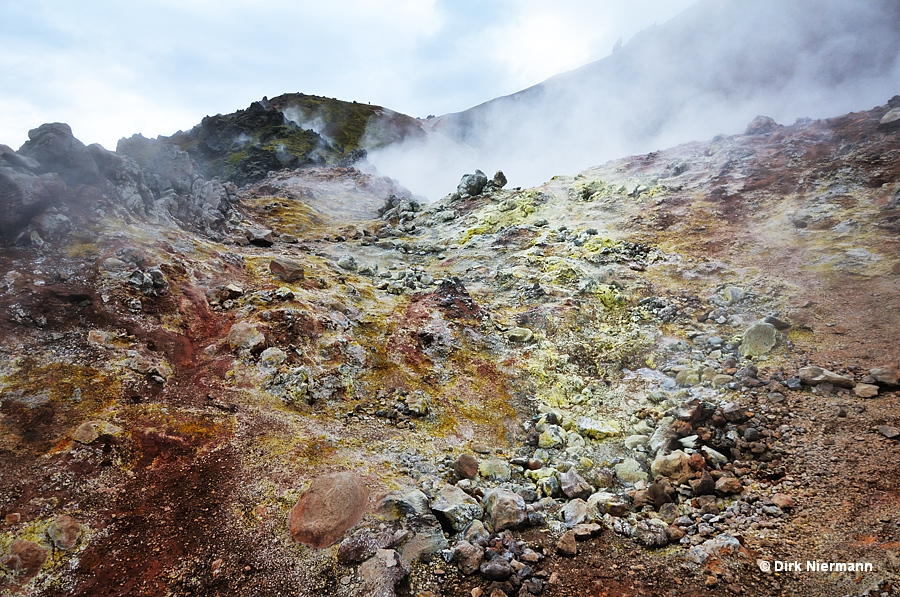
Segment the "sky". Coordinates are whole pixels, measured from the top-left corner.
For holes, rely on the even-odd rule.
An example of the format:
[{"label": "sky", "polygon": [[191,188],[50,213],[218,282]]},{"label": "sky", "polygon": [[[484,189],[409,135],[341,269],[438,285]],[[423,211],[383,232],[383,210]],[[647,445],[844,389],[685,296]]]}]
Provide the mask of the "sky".
[{"label": "sky", "polygon": [[149,138],[191,128],[206,115],[235,112],[264,97],[297,92],[375,104],[416,117],[457,112],[499,96],[510,94],[610,54],[615,43],[683,11],[695,0],[374,0],[336,0],[329,2],[298,0],[159,0],[62,2],[57,0],[0,1],[3,14],[0,25],[0,142],[16,149],[27,140],[27,131],[46,122],[67,122],[78,139],[114,150],[118,139],[140,133]]}]

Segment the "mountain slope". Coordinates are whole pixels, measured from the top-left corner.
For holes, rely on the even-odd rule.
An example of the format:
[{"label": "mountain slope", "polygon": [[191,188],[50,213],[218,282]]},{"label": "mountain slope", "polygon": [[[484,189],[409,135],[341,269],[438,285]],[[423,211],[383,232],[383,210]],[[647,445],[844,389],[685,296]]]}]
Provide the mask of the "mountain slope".
[{"label": "mountain slope", "polygon": [[[800,117],[819,118],[852,110],[867,109],[900,91],[900,5],[890,0],[841,2],[834,0],[764,0],[744,3],[737,0],[703,0],[669,22],[643,31],[610,56],[517,93],[429,121],[434,138],[448,139],[473,149],[474,153],[459,152],[459,164],[471,169],[471,162],[503,169],[515,184],[535,184],[554,175],[582,168],[619,156],[643,152],[717,134],[737,132],[755,116],[762,113],[786,124]],[[427,146],[405,156],[396,153],[372,159],[384,170],[395,169],[401,179],[446,158],[444,147],[426,155]],[[436,197],[451,187],[452,180],[441,180],[425,193]],[[425,192],[426,178],[420,187],[407,183],[415,192]],[[434,167],[428,177],[440,176]]]}]

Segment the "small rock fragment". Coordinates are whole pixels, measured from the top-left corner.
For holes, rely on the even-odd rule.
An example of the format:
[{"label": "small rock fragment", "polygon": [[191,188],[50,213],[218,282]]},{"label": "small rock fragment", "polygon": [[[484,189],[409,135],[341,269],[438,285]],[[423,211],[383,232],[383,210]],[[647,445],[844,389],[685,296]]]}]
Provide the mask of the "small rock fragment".
[{"label": "small rock fragment", "polygon": [[848,388],[852,388],[855,382],[851,379],[820,367],[814,366],[808,366],[800,369],[797,376],[808,385],[817,385],[823,383],[830,383],[833,385]]},{"label": "small rock fragment", "polygon": [[572,529],[564,533],[556,544],[556,548],[558,553],[565,556],[573,556],[577,555],[578,549],[575,532]]},{"label": "small rock fragment", "polygon": [[889,439],[896,439],[900,438],[900,428],[895,427],[891,426],[878,426],[876,429],[880,434]]}]

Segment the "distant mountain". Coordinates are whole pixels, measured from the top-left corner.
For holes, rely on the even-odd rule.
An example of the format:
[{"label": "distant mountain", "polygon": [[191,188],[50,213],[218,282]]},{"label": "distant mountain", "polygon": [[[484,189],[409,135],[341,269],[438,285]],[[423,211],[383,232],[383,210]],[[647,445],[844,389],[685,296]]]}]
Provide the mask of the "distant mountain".
[{"label": "distant mountain", "polygon": [[[291,93],[253,103],[249,108],[225,115],[208,116],[187,132],[180,131],[169,137],[161,137],[159,141],[177,145],[194,159],[207,178],[218,177],[241,185],[261,179],[270,171],[306,166],[329,165],[344,160],[351,162],[365,155],[364,150],[412,139],[425,138],[419,120],[382,107],[298,93]],[[155,148],[155,143],[147,144],[142,137],[120,140],[117,150],[139,158],[143,147]]]},{"label": "distant mountain", "polygon": [[447,166],[447,141],[466,147],[458,154],[461,164],[440,181],[440,168],[427,165],[425,148],[418,148],[404,164],[401,153],[390,149],[379,167],[410,173],[429,171],[428,180],[450,190],[460,167],[502,167],[513,184],[534,184],[555,174],[572,172],[623,155],[641,153],[687,141],[738,132],[757,114],[766,114],[785,124],[801,117],[825,117],[879,105],[900,91],[900,4],[894,0],[850,1],[820,0],[702,0],[672,20],[641,32],[610,56],[511,95],[495,99],[465,111],[429,120],[432,140],[439,141],[440,149],[432,153],[433,162]]}]

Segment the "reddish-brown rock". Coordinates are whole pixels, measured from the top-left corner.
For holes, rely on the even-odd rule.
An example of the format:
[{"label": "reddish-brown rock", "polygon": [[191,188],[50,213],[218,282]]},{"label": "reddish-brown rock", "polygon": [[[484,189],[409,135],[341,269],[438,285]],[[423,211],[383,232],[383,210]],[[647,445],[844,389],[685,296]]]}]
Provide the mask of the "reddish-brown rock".
[{"label": "reddish-brown rock", "polygon": [[295,541],[316,548],[328,547],[342,538],[346,531],[357,525],[368,505],[369,490],[359,477],[350,473],[338,473],[314,479],[309,488],[301,497],[289,514],[289,526],[291,535]]}]

